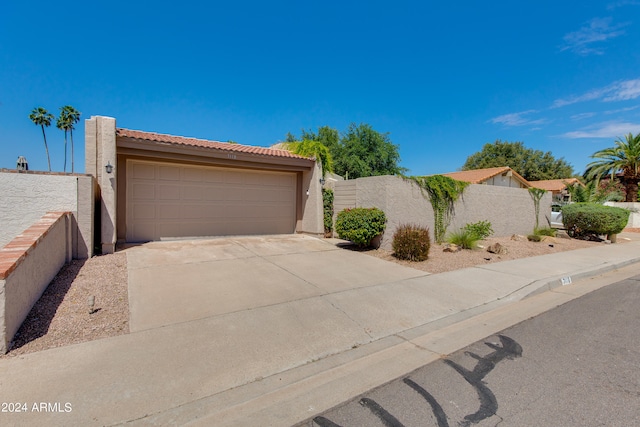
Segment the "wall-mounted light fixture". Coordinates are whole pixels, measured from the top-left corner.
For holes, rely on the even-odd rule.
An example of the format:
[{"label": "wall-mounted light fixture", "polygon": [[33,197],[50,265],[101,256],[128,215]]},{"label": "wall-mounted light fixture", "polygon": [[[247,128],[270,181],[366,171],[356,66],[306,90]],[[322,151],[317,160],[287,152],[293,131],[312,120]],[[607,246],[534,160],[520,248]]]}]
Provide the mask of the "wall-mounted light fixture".
[{"label": "wall-mounted light fixture", "polygon": [[110,164],[110,162],[109,160],[106,166],[105,164],[105,169],[107,174],[111,174],[113,170],[113,165]]},{"label": "wall-mounted light fixture", "polygon": [[325,180],[324,178],[320,178],[319,181],[321,185],[324,185],[325,184]]}]

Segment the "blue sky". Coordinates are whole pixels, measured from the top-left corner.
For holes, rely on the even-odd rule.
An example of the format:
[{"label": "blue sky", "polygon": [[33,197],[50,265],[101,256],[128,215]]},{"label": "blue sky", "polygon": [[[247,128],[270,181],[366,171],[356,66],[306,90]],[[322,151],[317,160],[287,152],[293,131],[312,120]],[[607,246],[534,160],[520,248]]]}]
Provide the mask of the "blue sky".
[{"label": "blue sky", "polygon": [[[497,139],[523,142],[528,147],[550,152],[568,161],[580,174],[593,152],[612,145],[617,136],[640,132],[640,0],[598,1],[471,1],[449,2],[415,1],[233,1],[133,1],[85,2],[70,0],[63,4],[37,1],[4,3],[0,22],[0,167],[13,168],[19,154],[27,157],[31,170],[47,170],[42,133],[27,117],[33,108],[41,105],[57,116],[59,107],[70,104],[83,113],[74,135],[76,172],[84,172],[84,120],[95,114],[116,117],[118,127],[268,147],[284,138],[287,133],[329,125],[343,132],[351,122],[369,124],[400,146],[401,164],[416,176],[459,170],[467,157]],[[52,126],[46,130],[54,171],[63,170],[63,132]]]}]

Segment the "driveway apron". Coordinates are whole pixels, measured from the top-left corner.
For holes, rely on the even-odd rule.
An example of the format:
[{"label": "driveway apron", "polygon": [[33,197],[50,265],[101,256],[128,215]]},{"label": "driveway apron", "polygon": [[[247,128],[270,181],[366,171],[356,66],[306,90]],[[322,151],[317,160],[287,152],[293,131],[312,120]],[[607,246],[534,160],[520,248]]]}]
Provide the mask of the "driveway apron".
[{"label": "driveway apron", "polygon": [[382,283],[422,276],[426,273],[339,248],[326,241],[303,235],[282,235],[154,242],[128,249],[130,316],[130,327],[132,332],[295,301]]}]

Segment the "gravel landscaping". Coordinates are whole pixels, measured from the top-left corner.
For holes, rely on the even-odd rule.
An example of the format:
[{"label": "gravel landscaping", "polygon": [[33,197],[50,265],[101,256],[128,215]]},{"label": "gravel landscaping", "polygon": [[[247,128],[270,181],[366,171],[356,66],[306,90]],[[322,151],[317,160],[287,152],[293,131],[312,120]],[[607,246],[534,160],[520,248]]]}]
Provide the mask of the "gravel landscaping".
[{"label": "gravel landscaping", "polygon": [[[129,313],[126,251],[108,255],[96,256],[87,260],[75,260],[63,267],[31,311],[14,339],[11,350],[0,358],[8,358],[56,347],[69,345],[129,333]],[[484,264],[596,246],[604,243],[558,238],[545,242],[515,241],[508,237],[488,239],[479,243],[485,248],[474,250],[465,250],[455,253],[443,252],[443,247],[435,244],[431,247],[428,260],[421,262],[399,261],[390,252],[383,249],[363,251],[365,254],[432,273],[437,273]],[[497,242],[507,249],[507,253],[498,255],[487,252],[486,247]],[[617,243],[623,243],[629,239],[622,237]],[[92,309],[89,303],[92,298],[95,302]]]},{"label": "gravel landscaping", "polygon": [[[86,260],[73,260],[63,267],[34,306],[14,338],[10,351],[5,355],[0,355],[0,358],[13,357],[50,348],[64,346],[129,333],[129,315],[127,265],[126,255],[123,251],[113,254],[93,257]],[[88,302],[91,297],[95,302],[92,310]]]}]

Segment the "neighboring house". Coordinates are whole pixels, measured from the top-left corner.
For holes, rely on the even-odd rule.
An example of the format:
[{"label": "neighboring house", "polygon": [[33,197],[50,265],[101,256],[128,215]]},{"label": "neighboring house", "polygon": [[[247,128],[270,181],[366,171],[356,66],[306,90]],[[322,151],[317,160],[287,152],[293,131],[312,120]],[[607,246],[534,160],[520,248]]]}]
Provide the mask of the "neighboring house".
[{"label": "neighboring house", "polygon": [[459,181],[467,182],[473,184],[478,184],[518,188],[528,188],[532,186],[520,175],[509,167],[499,167],[462,171],[441,174]]},{"label": "neighboring house", "polygon": [[86,121],[86,172],[96,177],[99,188],[101,211],[95,215],[100,218],[99,238],[103,253],[114,252],[116,242],[141,242],[174,238],[229,235],[310,233],[323,234],[322,194],[320,165],[311,159],[293,154],[285,150],[227,143],[118,128],[114,118],[95,116]]},{"label": "neighboring house", "polygon": [[555,202],[571,202],[571,195],[566,188],[569,186],[578,186],[576,185],[585,186],[576,178],[567,178],[565,179],[559,179],[535,181],[530,181],[531,186],[549,191],[552,193],[552,200]]}]

